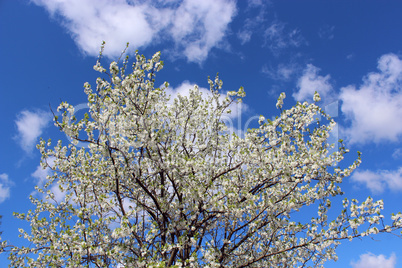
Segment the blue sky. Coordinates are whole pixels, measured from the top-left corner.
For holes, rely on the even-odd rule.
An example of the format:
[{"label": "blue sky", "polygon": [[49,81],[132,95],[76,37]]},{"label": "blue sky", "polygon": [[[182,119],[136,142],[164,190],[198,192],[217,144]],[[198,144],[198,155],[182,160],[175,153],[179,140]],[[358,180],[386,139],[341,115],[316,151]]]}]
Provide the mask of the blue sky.
[{"label": "blue sky", "polygon": [[[353,163],[357,151],[361,151],[363,163],[353,175],[344,181],[342,188],[349,199],[355,197],[361,200],[370,195],[385,202],[385,215],[402,210],[402,16],[402,1],[304,1],[288,0],[284,1],[176,0],[163,1],[87,0],[5,0],[0,2],[0,78],[1,148],[0,161],[0,214],[3,218],[0,228],[3,232],[2,238],[19,245],[24,242],[18,238],[18,227],[27,225],[11,216],[13,211],[23,212],[32,207],[28,199],[36,184],[42,184],[47,171],[39,169],[40,154],[34,149],[39,137],[66,140],[51,123],[50,107],[55,109],[62,100],[75,105],[83,104],[87,100],[82,88],[85,82],[93,83],[98,75],[93,69],[102,39],[106,41],[104,65],[117,58],[129,41],[131,55],[136,49],[148,57],[161,50],[165,66],[158,76],[159,83],[170,82],[172,93],[184,91],[196,83],[201,87],[207,87],[207,77],[219,73],[224,83],[224,90],[236,90],[243,85],[247,94],[235,126],[243,130],[247,121],[261,114],[268,118],[279,114],[274,105],[281,91],[286,92],[285,107],[290,107],[298,101],[311,100],[316,89],[322,96],[321,105],[332,113],[339,125],[334,137],[343,138],[351,152],[344,161],[344,165]],[[402,239],[389,235],[343,243],[338,249],[339,262],[328,262],[325,267],[383,267],[402,267]],[[0,256],[0,262],[5,262],[5,256]]]}]

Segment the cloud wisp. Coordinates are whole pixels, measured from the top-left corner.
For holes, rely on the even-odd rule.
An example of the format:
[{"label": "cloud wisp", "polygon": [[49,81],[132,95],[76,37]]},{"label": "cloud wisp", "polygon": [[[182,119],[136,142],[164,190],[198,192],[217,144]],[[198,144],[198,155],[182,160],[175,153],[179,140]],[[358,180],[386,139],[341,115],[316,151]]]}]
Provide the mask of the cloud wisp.
[{"label": "cloud wisp", "polygon": [[278,21],[274,21],[265,31],[264,35],[266,44],[274,55],[278,56],[284,49],[294,47],[299,47],[302,45],[307,43],[301,33],[299,29],[288,30],[285,23]]},{"label": "cloud wisp", "polygon": [[291,62],[287,64],[281,63],[279,64],[275,67],[269,66],[266,64],[262,66],[261,72],[267,75],[272,79],[274,80],[285,81],[290,81],[296,74],[299,70],[299,65],[293,62]]},{"label": "cloud wisp", "polygon": [[324,25],[319,29],[318,34],[318,36],[322,39],[330,40],[334,39],[334,32],[335,26],[325,25]]},{"label": "cloud wisp", "polygon": [[137,49],[158,43],[162,41],[173,41],[174,49],[191,62],[201,62],[206,59],[210,50],[220,44],[224,37],[229,24],[236,13],[236,3],[231,0],[206,0],[200,1],[196,0],[146,1],[106,0],[92,1],[70,0],[32,0],[35,4],[42,6],[55,18],[60,19],[61,24],[66,28],[80,49],[86,54],[93,56],[98,55],[99,48],[102,41],[107,41],[104,54],[112,59],[118,57],[123,49],[122,45],[129,41],[131,50]]},{"label": "cloud wisp", "polygon": [[402,149],[400,148],[396,148],[398,149],[395,149],[392,155],[393,158],[396,159],[400,159],[398,158],[402,157]]},{"label": "cloud wisp", "polygon": [[[263,29],[266,19],[266,7],[270,4],[266,1],[248,1],[248,5],[245,12],[250,14],[250,17],[246,19],[240,29],[237,33],[237,37],[240,41],[241,45],[243,45],[250,42],[252,36],[258,32],[259,33]],[[254,11],[258,9],[258,13],[251,15],[251,11]]]}]

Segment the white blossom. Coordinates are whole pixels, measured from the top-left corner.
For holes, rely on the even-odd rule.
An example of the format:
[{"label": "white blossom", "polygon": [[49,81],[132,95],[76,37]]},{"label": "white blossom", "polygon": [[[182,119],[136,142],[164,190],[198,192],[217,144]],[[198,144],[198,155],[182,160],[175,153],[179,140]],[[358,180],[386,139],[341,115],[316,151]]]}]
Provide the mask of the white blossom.
[{"label": "white blossom", "polygon": [[322,99],[321,98],[318,92],[317,91],[314,93],[313,100],[314,102],[318,102]]},{"label": "white blossom", "polygon": [[284,102],[282,101],[286,98],[286,94],[283,92],[282,92],[279,97],[276,104],[276,107],[280,109],[282,108]]}]

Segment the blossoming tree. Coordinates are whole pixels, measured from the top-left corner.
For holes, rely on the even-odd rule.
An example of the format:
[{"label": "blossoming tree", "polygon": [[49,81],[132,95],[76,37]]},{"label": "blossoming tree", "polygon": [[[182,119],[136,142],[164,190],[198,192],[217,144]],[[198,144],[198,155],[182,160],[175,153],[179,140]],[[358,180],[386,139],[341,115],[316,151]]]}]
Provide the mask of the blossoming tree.
[{"label": "blossoming tree", "polygon": [[[172,100],[166,95],[167,83],[161,88],[155,88],[155,75],[163,66],[158,52],[149,60],[138,54],[128,75],[127,57],[120,68],[116,62],[111,63],[109,70],[104,69],[98,61],[94,68],[108,79],[97,78],[95,89],[87,82],[84,87],[88,97],[89,113],[81,120],[75,119],[73,106],[63,102],[58,108],[62,115],[55,118],[55,123],[73,142],[64,147],[60,140],[52,149],[51,142],[42,140],[38,146],[42,156],[41,166],[52,170],[45,187],[36,189],[43,195],[30,198],[36,209],[25,214],[16,213],[17,217],[30,222],[31,231],[20,230],[22,236],[30,242],[30,247],[14,247],[3,242],[2,247],[10,252],[10,266],[49,267],[278,267],[320,266],[327,260],[336,259],[335,249],[340,241],[399,229],[402,225],[401,214],[394,215],[386,226],[381,213],[383,203],[369,198],[363,202],[343,200],[343,208],[334,215],[330,209],[333,198],[342,194],[339,184],[360,164],[360,157],[348,168],[341,169],[337,165],[347,151],[341,143],[339,151],[331,153],[327,139],[335,123],[329,116],[326,124],[317,124],[316,115],[326,116],[316,104],[298,103],[290,110],[281,110],[280,116],[273,121],[260,117],[258,128],[251,129],[242,137],[229,132],[223,119],[231,104],[241,101],[245,94],[242,88],[221,96],[222,82],[217,78],[209,81],[210,96],[202,96],[197,86],[190,90],[188,96],[178,96]],[[281,109],[285,95],[281,93],[276,106]],[[306,217],[306,211],[318,212]],[[317,93],[313,100],[320,100]],[[78,143],[88,145],[81,148]]]}]

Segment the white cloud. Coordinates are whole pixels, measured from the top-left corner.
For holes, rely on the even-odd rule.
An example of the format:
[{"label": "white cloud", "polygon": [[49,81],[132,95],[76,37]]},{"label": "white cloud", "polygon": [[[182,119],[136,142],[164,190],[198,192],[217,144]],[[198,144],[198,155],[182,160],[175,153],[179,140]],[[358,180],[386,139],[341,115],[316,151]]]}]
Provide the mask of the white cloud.
[{"label": "white cloud", "polygon": [[374,193],[378,194],[383,192],[387,186],[390,190],[397,191],[402,191],[402,167],[399,167],[399,169],[390,171],[391,170],[379,170],[375,172],[368,170],[360,171],[356,171],[351,175],[351,180],[358,183],[363,184],[368,188]]},{"label": "white cloud", "polygon": [[308,101],[312,102],[315,91],[317,91],[320,95],[323,100],[332,94],[333,87],[330,83],[330,75],[322,76],[318,74],[320,69],[311,64],[308,64],[302,75],[299,79],[297,85],[298,91],[293,94],[294,99],[298,101]]},{"label": "white cloud", "polygon": [[231,21],[236,12],[236,3],[231,0],[205,0],[201,1],[195,0],[150,1],[102,0],[61,0],[57,1],[49,0],[32,0],[35,4],[45,7],[52,17],[61,18],[61,23],[67,28],[77,45],[83,52],[93,56],[98,54],[99,48],[102,41],[107,41],[104,54],[109,57],[115,58],[119,56],[126,42],[130,42],[130,49],[133,50],[159,42],[164,39],[173,40],[175,48],[191,62],[200,62],[204,60],[212,48],[218,46],[223,39],[228,25]]},{"label": "white cloud", "polygon": [[10,189],[13,183],[10,181],[7,174],[3,173],[4,174],[0,174],[0,203],[4,202],[6,199],[10,197]]},{"label": "white cloud", "polygon": [[378,62],[378,72],[369,73],[363,80],[363,84],[358,88],[352,85],[350,85],[341,89],[340,98],[342,101],[341,109],[351,123],[350,127],[345,129],[345,133],[350,139],[350,143],[363,143],[372,141],[377,142],[384,141],[397,141],[402,133],[402,124],[399,123],[402,116],[402,62],[396,54],[386,54],[381,57]]},{"label": "white cloud", "polygon": [[199,62],[206,58],[210,49],[218,44],[224,36],[226,29],[236,11],[235,3],[231,1],[226,1],[206,0],[202,1],[194,0],[188,0],[183,2],[175,12],[172,27],[170,31],[177,45],[184,46],[184,55],[191,61]]},{"label": "white cloud", "polygon": [[394,253],[388,258],[381,254],[377,256],[372,253],[361,254],[359,261],[350,263],[353,268],[394,268],[396,264],[396,257]]},{"label": "white cloud", "polygon": [[51,119],[50,114],[42,111],[32,112],[25,110],[18,114],[15,122],[17,127],[18,134],[15,138],[23,150],[30,154],[35,145],[39,136],[42,134],[43,130],[47,125]]}]

